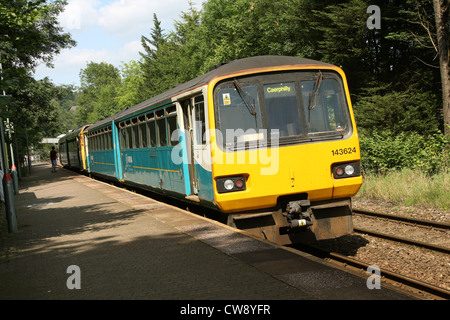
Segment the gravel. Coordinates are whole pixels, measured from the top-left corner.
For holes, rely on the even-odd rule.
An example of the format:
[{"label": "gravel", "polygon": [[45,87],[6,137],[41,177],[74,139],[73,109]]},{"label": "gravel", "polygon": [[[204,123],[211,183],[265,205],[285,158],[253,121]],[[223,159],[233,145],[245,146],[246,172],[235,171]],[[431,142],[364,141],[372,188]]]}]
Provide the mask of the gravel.
[{"label": "gravel", "polygon": [[[393,241],[381,239],[364,234],[355,233],[338,239],[322,241],[320,246],[324,248],[365,262],[424,282],[450,290],[450,255],[428,249],[419,248],[411,245],[398,243]],[[353,221],[354,227],[372,230],[434,244],[450,248],[450,231],[444,231],[432,228],[427,228],[400,222],[389,222],[385,219],[368,217],[354,216]],[[353,201],[353,208],[358,209],[379,212],[441,222],[450,223],[450,210],[442,210],[427,208],[401,207],[386,203],[370,200],[357,199]]]}]

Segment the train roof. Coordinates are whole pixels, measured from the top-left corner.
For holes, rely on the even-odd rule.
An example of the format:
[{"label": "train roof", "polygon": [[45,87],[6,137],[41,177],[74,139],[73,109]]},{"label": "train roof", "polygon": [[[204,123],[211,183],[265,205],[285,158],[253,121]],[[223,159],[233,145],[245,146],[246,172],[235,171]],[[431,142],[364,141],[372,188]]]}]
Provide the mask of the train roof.
[{"label": "train roof", "polygon": [[77,128],[65,134],[60,134],[62,135],[58,136],[59,141],[70,139],[74,138],[76,136],[84,129],[90,125],[88,124],[83,124]]},{"label": "train roof", "polygon": [[223,64],[217,66],[209,72],[187,82],[178,85],[167,91],[142,102],[134,106],[125,109],[109,117],[99,121],[90,126],[87,130],[88,131],[104,125],[114,120],[119,120],[130,114],[132,114],[146,107],[161,103],[173,97],[206,84],[215,78],[243,71],[262,68],[287,66],[302,65],[310,65],[326,67],[333,67],[333,65],[315,60],[303,58],[287,56],[279,56],[269,55],[267,56],[259,56],[240,59]]}]

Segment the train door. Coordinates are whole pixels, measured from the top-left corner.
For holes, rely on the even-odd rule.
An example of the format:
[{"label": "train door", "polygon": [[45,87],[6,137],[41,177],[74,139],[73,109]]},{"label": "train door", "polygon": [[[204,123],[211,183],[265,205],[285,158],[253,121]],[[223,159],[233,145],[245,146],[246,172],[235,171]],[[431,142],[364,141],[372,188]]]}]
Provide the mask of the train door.
[{"label": "train door", "polygon": [[194,150],[193,127],[194,129],[193,112],[194,110],[191,99],[188,99],[181,102],[183,117],[185,136],[187,155],[188,168],[190,184],[190,195],[198,195],[198,185],[196,179],[194,159]]},{"label": "train door", "polygon": [[209,176],[205,175],[205,158],[204,160],[206,146],[205,131],[205,112],[204,99],[202,94],[181,101],[181,105],[183,113],[184,127],[186,135],[186,140],[187,158],[189,169],[189,175],[191,191],[191,200],[198,200],[198,197],[205,198],[209,198],[206,193],[210,188],[208,187],[211,183]]}]

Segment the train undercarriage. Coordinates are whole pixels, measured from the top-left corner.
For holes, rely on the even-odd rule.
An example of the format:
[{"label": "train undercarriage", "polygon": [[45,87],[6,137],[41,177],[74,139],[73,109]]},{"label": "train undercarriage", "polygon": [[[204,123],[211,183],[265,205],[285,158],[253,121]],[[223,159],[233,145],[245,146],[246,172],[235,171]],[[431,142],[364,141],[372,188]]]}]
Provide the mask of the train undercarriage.
[{"label": "train undercarriage", "polygon": [[352,220],[351,197],[342,199],[312,202],[308,200],[296,200],[287,202],[285,206],[280,206],[272,210],[244,213],[229,214],[228,219],[228,225],[245,231],[258,237],[261,237],[277,244],[284,245],[301,242],[302,243],[335,238],[351,233],[353,230]]}]

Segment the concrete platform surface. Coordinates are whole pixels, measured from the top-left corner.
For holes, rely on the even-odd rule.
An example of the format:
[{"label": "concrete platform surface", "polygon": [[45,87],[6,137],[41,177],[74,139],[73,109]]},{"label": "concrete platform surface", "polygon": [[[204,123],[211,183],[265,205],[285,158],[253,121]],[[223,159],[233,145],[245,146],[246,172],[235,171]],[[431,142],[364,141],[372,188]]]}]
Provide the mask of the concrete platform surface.
[{"label": "concrete platform surface", "polygon": [[236,230],[193,214],[140,195],[61,168],[55,173],[51,173],[50,165],[35,165],[31,174],[20,181],[20,192],[15,198],[16,211],[19,231],[15,233],[7,233],[5,214],[0,222],[0,300],[28,299],[51,300],[71,299],[196,300],[286,300],[379,299],[386,300],[409,299],[405,295],[389,289],[369,290],[366,285],[366,279],[355,276],[304,255],[295,254],[288,249],[250,237]]}]

